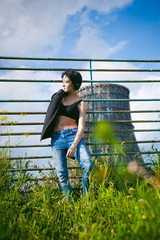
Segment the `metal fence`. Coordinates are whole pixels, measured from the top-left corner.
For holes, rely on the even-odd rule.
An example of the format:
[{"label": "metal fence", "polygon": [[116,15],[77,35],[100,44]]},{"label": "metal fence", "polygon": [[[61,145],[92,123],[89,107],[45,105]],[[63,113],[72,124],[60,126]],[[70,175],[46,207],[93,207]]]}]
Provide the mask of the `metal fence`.
[{"label": "metal fence", "polygon": [[[160,111],[159,104],[160,98],[155,94],[153,98],[153,93],[144,98],[142,90],[142,97],[125,99],[95,99],[93,91],[94,84],[99,83],[125,84],[129,89],[131,93],[139,89],[142,83],[145,89],[158,89],[160,81],[160,68],[154,68],[159,66],[160,60],[124,60],[104,59],[46,58],[9,57],[0,57],[1,66],[0,69],[0,79],[1,85],[0,89],[11,89],[5,100],[4,96],[0,101],[1,105],[0,111],[1,119],[1,129],[0,134],[2,141],[1,149],[14,149],[15,153],[7,158],[11,160],[36,160],[43,163],[45,159],[51,160],[51,155],[48,154],[50,147],[50,143],[41,144],[40,139],[41,130],[46,111],[40,109],[47,109],[50,99],[42,99],[43,94],[39,95],[39,99],[28,99],[24,89],[26,84],[37,86],[44,84],[43,88],[44,92],[52,85],[52,89],[54,90],[53,86],[57,87],[61,82],[60,77],[60,73],[68,68],[81,72],[83,76],[83,85],[90,84],[91,90],[91,98],[83,101],[94,103],[95,102],[128,102],[134,106],[129,110],[120,111],[106,110],[107,113],[124,112],[128,112],[132,116],[131,120],[126,119],[122,120],[117,120],[114,122],[128,122],[134,124],[134,130],[120,130],[116,129],[115,132],[122,131],[127,131],[139,134],[140,138],[136,142],[139,146],[143,144],[144,150],[140,146],[142,156],[149,156],[150,160],[156,155],[160,153],[159,148],[159,132],[160,128],[159,124],[160,120],[158,115]],[[22,171],[52,170],[54,168],[47,166],[25,168]],[[25,136],[28,136],[27,142],[32,144],[15,144],[15,137]],[[112,153],[94,153],[90,154],[94,157],[113,155]],[[19,84],[23,84],[23,89],[24,95],[23,99],[19,99],[20,92]],[[16,121],[16,117],[23,115],[29,121]],[[88,111],[87,114],[96,114],[102,111],[95,111],[93,104],[92,111]],[[56,73],[56,80],[50,75],[47,80],[47,73]],[[17,99],[12,99],[12,92],[17,93]],[[30,104],[29,111],[24,109],[25,104]],[[42,72],[45,79],[38,78],[40,72]],[[93,142],[87,142],[88,145],[96,145],[99,143]],[[144,164],[150,164],[153,162],[145,159]],[[9,145],[6,145],[5,142],[8,137],[10,138]],[[134,144],[135,142],[126,141],[124,144]],[[36,110],[32,112],[33,104],[36,104]],[[77,166],[70,166],[71,169],[75,169],[80,168]],[[43,154],[42,149],[47,149],[48,152]],[[33,122],[33,119],[37,116],[39,120]],[[4,116],[10,117],[14,120],[8,120]],[[20,110],[15,111],[17,104]],[[137,154],[135,151],[128,154]],[[41,62],[45,66],[41,68]],[[39,137],[33,140],[34,135],[35,136]],[[145,148],[148,143],[149,148]],[[149,139],[146,138],[149,133]],[[28,153],[32,153],[28,157]],[[12,130],[12,127],[17,130]],[[12,138],[14,138],[12,145]],[[10,110],[6,109],[7,106]],[[13,171],[17,171],[15,168]],[[141,119],[138,118],[140,115]],[[27,74],[29,72],[32,74]],[[16,149],[18,149],[16,154]]]}]

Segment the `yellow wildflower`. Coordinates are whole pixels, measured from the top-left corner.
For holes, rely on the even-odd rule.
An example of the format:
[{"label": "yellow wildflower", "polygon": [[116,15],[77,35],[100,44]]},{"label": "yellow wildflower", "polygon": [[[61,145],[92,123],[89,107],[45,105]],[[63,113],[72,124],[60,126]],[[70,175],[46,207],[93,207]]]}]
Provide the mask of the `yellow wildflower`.
[{"label": "yellow wildflower", "polygon": [[8,116],[2,116],[0,120],[3,121],[7,120],[8,118]]},{"label": "yellow wildflower", "polygon": [[3,114],[8,113],[8,110],[2,110],[2,112]]},{"label": "yellow wildflower", "polygon": [[31,134],[28,133],[24,133],[23,135],[27,137]]},{"label": "yellow wildflower", "polygon": [[25,112],[21,112],[20,115],[22,116],[26,116],[26,113]]}]

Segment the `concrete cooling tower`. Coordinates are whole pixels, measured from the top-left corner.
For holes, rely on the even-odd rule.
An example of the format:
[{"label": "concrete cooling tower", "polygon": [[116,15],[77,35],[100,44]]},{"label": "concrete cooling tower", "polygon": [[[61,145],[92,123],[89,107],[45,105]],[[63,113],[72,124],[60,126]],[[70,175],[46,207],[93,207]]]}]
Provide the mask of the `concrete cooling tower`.
[{"label": "concrete cooling tower", "polygon": [[[94,126],[93,121],[108,121],[127,120],[131,120],[131,116],[130,112],[126,112],[116,113],[118,112],[111,113],[108,111],[130,111],[129,101],[111,101],[107,102],[103,101],[99,102],[86,102],[87,111],[102,111],[107,111],[104,113],[86,114],[86,122],[85,131],[88,132],[94,131]],[[102,84],[93,84],[93,98],[91,92],[91,86],[87,86],[83,87],[79,90],[79,94],[82,99],[88,99],[86,100],[93,99],[129,99],[129,90],[125,87],[121,85],[115,84]],[[121,157],[119,159],[130,161],[136,158],[140,161],[142,161],[139,153],[140,153],[138,145],[137,146],[135,135],[133,131],[134,127],[131,122],[124,123],[118,122],[113,124],[115,133],[120,142],[135,142],[130,144],[122,144],[122,148],[125,155],[121,153]],[[86,143],[94,142],[94,138],[93,133],[84,133],[84,139]],[[92,153],[100,153],[105,146],[97,146],[93,145],[89,147],[92,151]],[[113,148],[108,145],[108,153],[113,152]],[[137,153],[137,157],[133,154],[128,153]]]}]

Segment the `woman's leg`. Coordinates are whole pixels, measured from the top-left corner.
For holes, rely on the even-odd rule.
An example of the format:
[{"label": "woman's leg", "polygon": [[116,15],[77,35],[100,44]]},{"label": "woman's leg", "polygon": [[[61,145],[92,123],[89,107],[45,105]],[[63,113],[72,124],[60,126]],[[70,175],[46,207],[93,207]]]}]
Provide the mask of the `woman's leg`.
[{"label": "woman's leg", "polygon": [[[66,154],[67,151],[64,149],[53,149],[53,161],[54,161],[53,165],[55,168],[57,176],[58,176],[61,188],[65,196],[71,195],[72,191],[71,186],[69,182],[68,175],[67,163]],[[70,197],[69,198],[70,200]]]},{"label": "woman's leg", "polygon": [[83,173],[82,180],[83,190],[83,194],[84,198],[86,195],[87,190],[88,192],[89,182],[89,173],[92,169],[93,167],[93,163],[89,152],[87,147],[86,147],[85,143],[83,139],[82,138],[79,144],[78,143],[77,149],[75,154],[75,158],[76,157],[78,161],[80,166],[82,167]]},{"label": "woman's leg", "polygon": [[67,148],[66,148],[62,137],[61,139],[61,136],[56,136],[51,139],[51,145],[53,161],[53,167],[55,168],[56,172],[57,175],[60,183],[61,188],[63,192],[64,196],[68,196],[69,201],[71,198],[70,196],[72,192],[71,186],[68,177],[67,161],[66,156]]},{"label": "woman's leg", "polygon": [[[75,157],[78,161],[80,166],[82,167],[83,173],[82,179],[83,191],[83,196],[85,197],[87,191],[89,186],[89,173],[90,171],[93,167],[93,163],[89,152],[87,148],[83,139],[81,139],[78,145],[75,153]],[[68,145],[68,149],[71,146],[75,138],[77,131],[76,129],[72,129],[69,133],[66,134],[66,141]]]}]

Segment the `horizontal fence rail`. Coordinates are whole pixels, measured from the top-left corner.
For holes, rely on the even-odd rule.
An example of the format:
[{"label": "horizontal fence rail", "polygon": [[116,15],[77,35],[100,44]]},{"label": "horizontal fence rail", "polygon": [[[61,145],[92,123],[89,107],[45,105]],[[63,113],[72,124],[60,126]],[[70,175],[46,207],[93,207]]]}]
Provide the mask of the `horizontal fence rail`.
[{"label": "horizontal fence rail", "polygon": [[[160,101],[160,99],[94,99],[86,100],[84,99],[85,102],[130,102],[134,101],[132,102],[137,101]],[[39,103],[47,102],[51,102],[48,100],[26,100],[20,99],[22,100],[0,100],[0,102],[10,102],[10,103],[14,102],[12,103],[17,102],[34,102],[32,103],[36,102],[34,103],[41,102]]]},{"label": "horizontal fence rail", "polygon": [[[115,111],[86,111],[87,114],[100,113],[151,113],[160,112],[160,110],[137,110],[133,111],[123,110],[119,110]],[[38,115],[36,114],[41,115],[46,114],[46,112],[11,112],[3,111],[5,112],[0,112],[0,115],[22,115],[20,114],[25,115]]]},{"label": "horizontal fence rail", "polygon": [[[150,144],[159,144],[160,142],[158,138],[154,139],[154,134],[158,134],[160,130],[159,121],[160,123],[160,118],[154,117],[155,115],[160,113],[160,109],[155,109],[154,104],[159,104],[160,98],[147,96],[147,98],[137,98],[121,99],[117,98],[107,99],[95,99],[94,94],[94,84],[104,84],[102,83],[112,84],[127,83],[125,84],[140,86],[139,84],[160,84],[159,65],[151,66],[150,68],[150,64],[156,64],[160,63],[160,60],[138,60],[102,59],[56,58],[41,58],[19,57],[12,57],[0,56],[1,65],[0,68],[0,73],[3,73],[0,79],[0,84],[8,84],[12,83],[16,87],[20,83],[33,84],[41,84],[45,83],[50,84],[59,84],[63,81],[59,79],[34,79],[32,76],[29,80],[26,76],[25,79],[15,78],[17,79],[4,77],[5,73],[20,72],[24,71],[23,76],[24,78],[24,73],[30,72],[34,73],[39,72],[53,72],[57,73],[65,71],[68,67],[65,67],[66,63],[70,63],[72,69],[84,73],[89,74],[89,79],[85,78],[83,81],[84,84],[90,84],[91,92],[91,97],[87,99],[82,99],[87,103],[92,104],[92,109],[86,111],[86,116],[93,116],[92,120],[86,120],[86,126],[93,126],[100,121],[95,118],[101,114],[105,114],[108,116],[115,114],[133,114],[134,119],[111,119],[107,121],[118,125],[118,129],[114,129],[112,133],[147,134],[152,134],[153,139],[135,140],[129,140],[118,142],[123,145],[132,145],[136,144],[140,146]],[[43,121],[32,121],[33,116],[44,116],[47,111],[41,111],[42,104],[49,104],[50,100],[48,99],[24,99],[19,99],[17,92],[17,99],[12,99],[12,96],[6,96],[10,99],[0,99],[0,103],[4,106],[4,110],[0,108],[0,116],[1,120],[0,127],[0,136],[12,138],[18,136],[28,136],[31,140],[31,144],[1,144],[1,150],[7,151],[4,149],[25,149],[23,150],[36,148],[41,150],[50,148],[50,144],[40,144],[40,137],[41,131],[36,129],[43,126]],[[95,73],[101,74],[116,73],[145,73],[152,74],[156,73],[156,77],[152,75],[152,79],[111,79],[101,79],[101,75],[99,75],[99,80],[93,78]],[[94,104],[98,104],[99,103],[110,104],[115,103],[140,104],[145,103],[147,104],[152,103],[154,108],[140,109],[133,109],[129,110],[121,109],[115,110],[110,109],[97,111]],[[45,160],[49,160],[53,157],[49,154],[38,153],[33,156],[10,156],[5,158],[8,160],[16,160],[18,161],[31,159],[33,160],[37,159],[41,162]],[[117,68],[108,66],[104,68],[103,66],[98,68],[92,65],[99,63],[122,63],[147,64],[146,67],[133,66],[127,69],[122,66]],[[125,156],[134,155],[132,156],[141,155],[155,155],[160,154],[159,150],[156,146],[156,150],[141,150],[140,152],[132,151],[125,152]],[[44,171],[54,170],[54,168],[47,167],[43,168],[33,168],[12,169],[12,172],[25,171],[33,171],[46,170]],[[90,155],[94,157],[113,156],[117,155],[117,152],[100,153],[96,150]],[[91,142],[87,142],[88,147],[95,146],[95,149],[102,145],[110,145],[110,142],[97,142],[93,139]],[[55,66],[49,67],[33,67],[32,64],[38,62],[44,61],[47,63],[53,62]],[[37,111],[23,111],[23,107],[28,104],[37,104]],[[5,106],[6,104],[14,109],[17,103],[22,105],[22,111],[6,111]],[[21,115],[30,119],[22,121],[11,120],[4,117],[16,117]],[[85,130],[84,134],[95,134],[95,129]],[[133,128],[123,128],[124,124],[131,124],[127,126],[135,125]],[[38,144],[35,144],[31,137],[37,136]],[[23,60],[28,65],[24,67],[19,66]],[[143,128],[136,128],[136,124],[144,124]],[[154,162],[143,162],[144,165],[152,165]],[[79,169],[79,166],[73,166],[68,169]],[[70,176],[71,179],[77,178],[81,178],[81,176]],[[43,180],[43,178],[34,178],[31,180]],[[29,130],[30,127],[35,127],[35,131]],[[118,152],[118,155],[124,155],[123,150],[122,152]],[[19,132],[17,128],[25,128]],[[140,114],[143,119],[137,119]],[[72,67],[72,63],[76,63],[76,65]],[[12,127],[17,129],[14,132]],[[58,64],[63,64],[63,68]]]},{"label": "horizontal fence rail", "polygon": [[[33,159],[37,159],[41,160],[42,159],[47,159],[45,158],[49,159],[52,158],[52,155],[47,155],[49,156],[36,156],[20,157],[14,157],[6,158],[6,160],[24,160]],[[103,153],[101,154],[91,154],[91,156],[106,156],[119,155],[119,154],[123,155],[123,153],[116,153],[118,154],[112,153]],[[141,154],[151,155],[152,154],[160,154],[160,151],[143,151],[145,152],[141,152]],[[135,152],[129,152],[124,154],[129,155],[137,155],[135,154],[140,155]],[[154,162],[151,162],[147,163],[143,163],[144,165],[147,164],[145,165],[150,165],[154,164]],[[71,169],[78,168],[78,166],[73,166],[71,167],[69,168]],[[45,168],[47,167],[43,168],[43,169],[47,169]],[[79,168],[81,168],[80,166]]]},{"label": "horizontal fence rail", "polygon": [[[159,123],[160,121],[160,120],[116,120],[114,121],[113,119],[112,121],[108,121],[108,122],[115,123]],[[1,126],[11,126],[15,125],[17,126],[32,125],[43,125],[43,122],[24,122],[18,123],[10,122],[12,123],[8,122],[10,123],[2,123]],[[95,124],[99,122],[98,121],[92,122],[91,121],[89,122],[86,121],[86,125],[87,123],[91,124]]]},{"label": "horizontal fence rail", "polygon": [[[38,147],[49,147],[52,145],[48,144],[44,144],[46,145],[39,144],[41,145],[17,145],[19,146],[13,145],[9,145],[10,148],[28,148],[35,147],[33,148]],[[142,140],[144,141],[133,141],[123,142],[123,145],[128,144],[134,144],[138,143],[139,144],[144,143],[142,144],[149,143],[160,143],[160,140],[146,140],[148,141]],[[110,142],[103,142],[105,143],[101,142],[103,143],[86,143],[86,145],[112,145],[112,143]],[[6,148],[9,146],[4,145],[3,147],[1,144],[1,148]],[[117,143],[121,144],[121,142],[116,143],[119,144]]]},{"label": "horizontal fence rail", "polygon": [[[90,80],[83,80],[84,83],[159,83],[160,81],[160,80],[120,80],[116,79],[118,80],[96,80],[98,81],[94,80],[92,81]],[[21,79],[0,79],[0,82],[13,82],[17,83],[15,82],[28,83],[60,83],[63,81],[59,80],[29,80],[25,79],[27,80]]]},{"label": "horizontal fence rail", "polygon": [[[7,158],[5,159],[12,160],[19,160],[34,159],[42,159],[49,158],[49,160],[52,156],[53,155],[50,155],[46,156],[35,156],[21,157],[17,157]],[[119,155],[123,155],[123,153],[99,153],[101,154],[96,153],[92,154],[92,153],[89,155],[94,156],[110,156]],[[141,150],[141,154],[148,154],[146,155],[150,154],[148,155],[153,154],[159,154],[160,152],[160,151],[146,151],[142,152]],[[124,154],[129,155],[141,155],[136,152],[129,152]],[[151,164],[155,162],[146,163],[149,165],[149,164],[151,165],[153,165]],[[76,166],[73,166],[73,170],[74,168]],[[143,164],[145,164],[144,162]]]},{"label": "horizontal fence rail", "polygon": [[[160,69],[87,69],[75,68],[71,68],[75,71],[86,72],[160,72]],[[4,70],[6,71],[10,70],[27,71],[55,71],[62,72],[66,70],[66,68],[28,68],[24,67],[26,68],[20,67],[22,68],[8,67],[0,67],[0,70]]]},{"label": "horizontal fence rail", "polygon": [[[31,135],[41,135],[41,132],[17,132],[15,133],[11,132],[13,133],[7,132],[9,133],[1,133],[0,135],[3,136],[14,135],[12,136],[21,135],[25,135],[23,136],[28,135],[26,136]],[[132,132],[130,133],[135,132],[159,132],[160,130],[160,129],[135,129],[133,130],[113,130],[113,132]],[[84,131],[84,133],[91,133],[95,134],[95,132]]]},{"label": "horizontal fence rail", "polygon": [[89,61],[94,62],[138,62],[142,63],[140,62],[151,63],[156,63],[160,62],[160,60],[146,59],[137,60],[135,59],[98,59],[82,58],[42,58],[20,57],[14,57],[0,56],[0,59],[5,60],[18,60],[22,61],[23,60],[28,60],[26,61],[30,60],[43,61],[72,61],[77,62],[75,61],[82,62],[86,62],[84,61],[91,62]]}]

